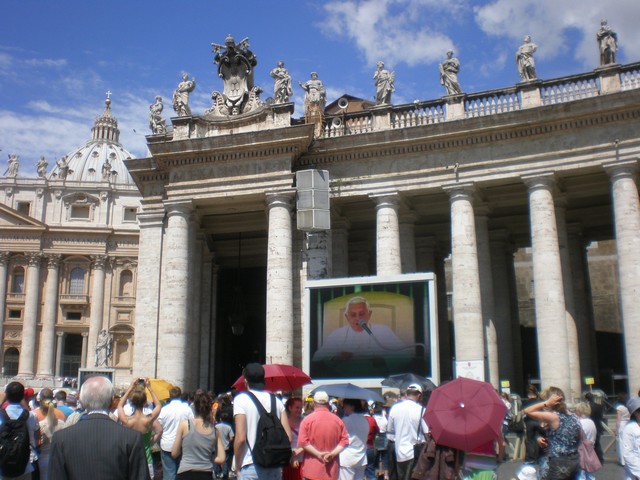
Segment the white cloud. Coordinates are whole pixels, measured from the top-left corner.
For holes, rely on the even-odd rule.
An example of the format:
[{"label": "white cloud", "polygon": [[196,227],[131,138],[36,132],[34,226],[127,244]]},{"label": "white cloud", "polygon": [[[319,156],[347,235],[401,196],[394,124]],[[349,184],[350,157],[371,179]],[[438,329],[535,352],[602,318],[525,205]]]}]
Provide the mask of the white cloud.
[{"label": "white cloud", "polygon": [[66,59],[59,59],[37,58],[28,59],[24,60],[24,64],[31,66],[38,67],[57,67],[55,68],[66,66],[68,63]]},{"label": "white cloud", "polygon": [[[333,1],[326,4],[327,18],[323,20],[321,27],[328,36],[344,36],[355,41],[357,48],[364,54],[367,64],[374,65],[379,60],[384,60],[390,66],[404,63],[409,66],[431,63],[440,59],[446,50],[454,47],[454,41],[438,26],[430,24],[430,17],[437,11],[447,15],[465,10],[463,3],[455,0],[445,1],[424,0],[420,1],[402,0],[368,0],[364,1],[352,0],[350,1]],[[451,21],[455,21],[455,15],[450,15]]]},{"label": "white cloud", "polygon": [[[637,21],[640,15],[640,3],[636,0],[611,0],[606,3],[600,0],[567,0],[560,2],[556,0],[495,0],[484,6],[475,8],[477,22],[481,29],[490,36],[501,37],[521,41],[524,35],[530,34],[537,45],[539,58],[554,58],[568,53],[589,69],[598,65],[598,52],[595,35],[602,18],[607,18],[610,26],[618,33],[620,49],[619,61],[624,62],[625,51],[636,52],[640,49],[640,31],[637,27]],[[575,46],[568,42],[569,37],[576,34],[578,38]]]}]

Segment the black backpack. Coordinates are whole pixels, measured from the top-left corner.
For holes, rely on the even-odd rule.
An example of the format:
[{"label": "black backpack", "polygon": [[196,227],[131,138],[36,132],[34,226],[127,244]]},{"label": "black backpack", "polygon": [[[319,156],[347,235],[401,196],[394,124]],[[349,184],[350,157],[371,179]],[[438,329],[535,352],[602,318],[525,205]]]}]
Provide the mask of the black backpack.
[{"label": "black backpack", "polygon": [[291,444],[288,436],[277,415],[276,408],[276,400],[274,395],[270,393],[271,403],[271,411],[269,412],[264,408],[262,404],[252,392],[246,391],[258,409],[259,417],[256,434],[256,440],[253,448],[249,447],[253,457],[254,463],[260,466],[269,468],[274,467],[280,467],[288,465],[292,456]]},{"label": "black backpack", "polygon": [[0,409],[0,417],[2,420],[2,425],[0,428],[0,470],[4,477],[17,477],[23,475],[30,459],[30,443],[27,422],[29,414],[25,409],[18,418],[14,420],[9,418],[5,409]]}]

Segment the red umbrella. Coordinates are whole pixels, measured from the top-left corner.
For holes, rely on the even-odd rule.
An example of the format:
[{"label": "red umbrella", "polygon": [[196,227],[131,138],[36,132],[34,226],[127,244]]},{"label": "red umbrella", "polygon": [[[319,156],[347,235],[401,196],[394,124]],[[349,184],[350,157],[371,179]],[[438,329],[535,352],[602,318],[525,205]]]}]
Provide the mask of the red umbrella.
[{"label": "red umbrella", "polygon": [[[281,364],[265,364],[263,367],[265,371],[265,390],[273,392],[278,391],[292,391],[304,385],[311,383],[311,379],[308,375],[298,368],[294,366]],[[232,386],[241,391],[246,389],[243,376],[241,375]]]},{"label": "red umbrella", "polygon": [[493,440],[500,435],[503,421],[507,408],[492,386],[488,383],[461,377],[436,388],[431,395],[424,416],[436,443],[465,451],[470,451]]}]

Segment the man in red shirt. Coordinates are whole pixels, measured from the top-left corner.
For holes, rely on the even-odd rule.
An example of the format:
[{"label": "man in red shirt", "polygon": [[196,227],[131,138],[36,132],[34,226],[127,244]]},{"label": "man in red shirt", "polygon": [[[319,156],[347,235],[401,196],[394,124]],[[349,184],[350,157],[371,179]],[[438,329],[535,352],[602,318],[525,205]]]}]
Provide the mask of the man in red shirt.
[{"label": "man in red shirt", "polygon": [[338,480],[340,467],[338,460],[338,455],[349,443],[348,433],[341,419],[330,411],[328,407],[329,398],[326,392],[319,391],[314,396],[314,412],[303,419],[300,426],[298,441],[298,447],[302,447],[305,453],[302,464],[302,475],[307,480]]}]

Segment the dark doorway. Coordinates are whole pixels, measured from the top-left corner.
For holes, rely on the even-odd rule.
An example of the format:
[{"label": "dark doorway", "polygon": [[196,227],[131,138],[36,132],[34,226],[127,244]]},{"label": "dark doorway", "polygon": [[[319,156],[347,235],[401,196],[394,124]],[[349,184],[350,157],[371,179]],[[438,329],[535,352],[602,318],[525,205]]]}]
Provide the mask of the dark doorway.
[{"label": "dark doorway", "polygon": [[[237,378],[241,375],[243,366],[251,362],[265,363],[266,301],[266,267],[252,267],[239,269],[227,268],[219,270],[217,299],[218,298],[215,344],[215,373],[214,392],[228,391]],[[232,330],[232,319],[235,327]]]},{"label": "dark doorway", "polygon": [[18,374],[19,360],[19,353],[17,348],[10,347],[4,352],[3,373],[4,375],[10,377],[14,376]]},{"label": "dark doorway", "polygon": [[64,336],[64,343],[62,359],[61,375],[64,377],[78,377],[78,371],[81,365],[82,337],[80,334],[70,334],[66,333]]}]

